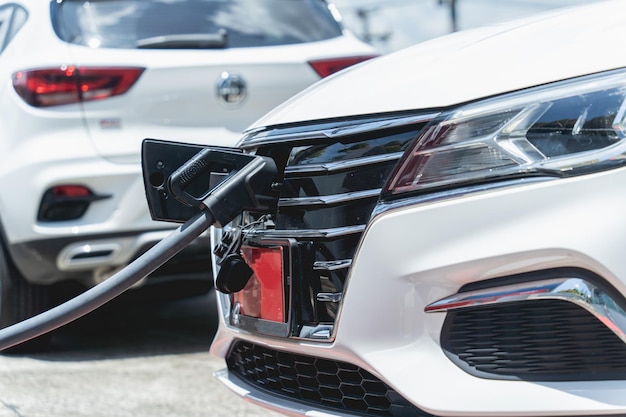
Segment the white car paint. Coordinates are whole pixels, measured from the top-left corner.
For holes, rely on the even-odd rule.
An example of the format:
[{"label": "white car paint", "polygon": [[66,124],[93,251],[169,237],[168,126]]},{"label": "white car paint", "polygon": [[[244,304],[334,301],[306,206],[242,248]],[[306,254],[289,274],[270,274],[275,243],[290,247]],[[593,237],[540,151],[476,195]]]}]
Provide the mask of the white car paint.
[{"label": "white car paint", "polygon": [[[147,205],[140,163],[142,141],[146,138],[182,140],[207,145],[234,146],[245,128],[263,114],[321,78],[308,62],[349,57],[369,57],[379,55],[373,47],[364,43],[331,19],[330,27],[339,29],[334,37],[318,41],[254,47],[207,49],[134,49],[94,47],[62,40],[55,31],[50,12],[62,2],[33,0],[0,1],[0,18],[6,19],[6,8],[19,7],[26,19],[5,46],[3,28],[11,28],[4,20],[0,29],[0,147],[0,211],[1,247],[7,251],[0,259],[0,265],[15,265],[14,273],[0,273],[0,296],[15,300],[14,285],[5,283],[8,279],[23,283],[27,293],[33,283],[46,285],[71,280],[90,286],[126,264],[149,246],[159,241],[175,225],[151,220]],[[117,67],[145,67],[144,72],[126,93],[102,100],[76,102],[46,107],[33,107],[21,98],[12,84],[13,73],[38,69],[70,69],[74,67]],[[68,220],[42,221],[37,215],[45,191],[56,185],[86,186],[103,199],[91,203],[84,215]],[[242,77],[247,87],[247,97],[240,103],[225,103],[218,94],[217,83],[226,72]],[[5,314],[8,302],[0,301],[0,327],[16,321]],[[109,242],[123,238],[122,250]],[[33,313],[25,297],[24,314]],[[99,252],[92,248],[113,248],[118,249]],[[203,269],[199,274],[206,280],[207,274]],[[317,7],[333,7],[320,2]]]},{"label": "white car paint", "polygon": [[[418,408],[435,416],[539,416],[624,415],[626,411],[626,380],[548,381],[503,380],[477,377],[456,366],[442,351],[440,337],[446,312],[425,313],[425,307],[456,292],[465,284],[552,268],[580,268],[599,275],[623,297],[626,293],[626,265],[622,251],[626,226],[621,219],[626,201],[621,185],[626,181],[626,168],[622,167],[569,178],[511,184],[503,187],[442,196],[430,200],[415,198],[379,210],[368,222],[351,265],[333,339],[329,342],[272,337],[235,327],[223,316],[211,350],[216,357],[227,358],[231,344],[241,339],[272,350],[348,362],[361,367],[380,378]],[[463,32],[437,39],[347,70],[313,86],[258,121],[252,128],[302,122],[423,109],[438,109],[584,75],[626,67],[626,57],[615,46],[626,30],[623,19],[626,3],[619,0],[549,13],[528,19]],[[322,409],[268,393],[231,377],[232,371],[224,370],[216,376],[244,399],[291,416],[349,416],[350,412]],[[621,323],[624,317],[617,315],[614,320]]]},{"label": "white car paint", "polygon": [[322,81],[304,93],[299,94],[255,123],[253,127],[306,120],[417,109],[439,108],[586,74],[624,66],[624,60],[621,54],[615,52],[614,40],[619,39],[623,30],[621,17],[626,5],[619,1],[610,1],[602,7],[592,5],[561,9],[522,19],[463,31],[424,42],[389,55],[363,66],[353,67]]}]

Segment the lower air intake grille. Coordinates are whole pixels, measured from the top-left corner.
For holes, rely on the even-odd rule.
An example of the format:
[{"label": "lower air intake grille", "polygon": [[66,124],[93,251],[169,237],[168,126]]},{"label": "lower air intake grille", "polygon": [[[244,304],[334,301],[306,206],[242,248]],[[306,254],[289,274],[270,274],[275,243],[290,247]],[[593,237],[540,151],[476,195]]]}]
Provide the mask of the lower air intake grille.
[{"label": "lower air intake grille", "polygon": [[458,365],[473,375],[495,379],[519,379],[535,381],[596,380],[626,379],[626,344],[599,320],[584,309],[572,303],[560,300],[534,300],[522,302],[448,312],[441,336],[441,343],[448,356]]},{"label": "lower air intake grille", "polygon": [[278,351],[239,341],[233,346],[227,359],[228,369],[253,385],[268,392],[316,407],[365,416],[419,417],[432,416],[411,405],[395,391],[373,375],[354,365],[348,363]]}]

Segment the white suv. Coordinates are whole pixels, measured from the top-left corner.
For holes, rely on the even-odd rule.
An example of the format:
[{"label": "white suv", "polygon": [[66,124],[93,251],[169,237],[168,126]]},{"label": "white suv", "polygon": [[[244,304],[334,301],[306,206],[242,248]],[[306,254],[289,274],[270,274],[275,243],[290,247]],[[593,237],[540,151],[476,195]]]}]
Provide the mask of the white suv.
[{"label": "white suv", "polygon": [[[109,276],[162,238],[172,225],[151,220],[145,201],[140,162],[141,141],[146,137],[183,139],[189,142],[218,145],[233,145],[245,127],[290,96],[336,70],[377,55],[375,50],[345,31],[333,6],[321,0],[100,0],[13,0],[0,2],[0,210],[0,327],[20,320],[48,307],[51,284],[69,280],[90,286]],[[198,277],[210,283],[208,256],[190,248],[184,254],[186,271],[174,268],[175,278]]]},{"label": "white suv", "polygon": [[222,241],[216,247],[216,287],[219,291],[220,324],[211,349],[226,365],[217,377],[244,399],[292,416],[626,416],[626,220],[626,55],[618,44],[626,32],[626,2],[619,0],[551,12],[530,18],[453,34],[353,67],[322,81],[258,121],[244,136],[240,146],[248,152],[273,158],[279,169],[274,188],[280,193],[277,210],[243,214],[222,229]]}]

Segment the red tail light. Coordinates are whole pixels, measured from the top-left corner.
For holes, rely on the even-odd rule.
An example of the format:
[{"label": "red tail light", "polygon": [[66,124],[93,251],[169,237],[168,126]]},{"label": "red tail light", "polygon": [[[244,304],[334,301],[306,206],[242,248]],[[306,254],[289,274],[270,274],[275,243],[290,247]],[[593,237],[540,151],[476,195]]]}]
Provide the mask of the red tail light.
[{"label": "red tail light", "polygon": [[310,61],[309,63],[313,69],[317,72],[319,76],[323,78],[348,67],[367,60],[378,57],[375,55],[369,55],[367,56],[348,57],[319,60]]},{"label": "red tail light", "polygon": [[109,68],[89,67],[71,67],[38,69],[21,71],[13,74],[13,86],[20,97],[27,103],[36,107],[44,107],[75,103],[102,99],[122,94],[129,90],[143,72],[145,68],[133,67],[113,67]]}]

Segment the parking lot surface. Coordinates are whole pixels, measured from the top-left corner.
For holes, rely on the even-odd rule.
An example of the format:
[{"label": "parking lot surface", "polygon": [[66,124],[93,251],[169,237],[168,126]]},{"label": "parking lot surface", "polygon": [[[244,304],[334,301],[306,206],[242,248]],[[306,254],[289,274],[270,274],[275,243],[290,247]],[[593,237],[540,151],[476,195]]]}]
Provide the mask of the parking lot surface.
[{"label": "parking lot surface", "polygon": [[245,402],[220,384],[211,374],[224,366],[221,361],[210,356],[208,350],[216,328],[214,292],[205,295],[175,300],[164,300],[152,297],[145,299],[134,296],[124,297],[54,332],[52,344],[48,352],[27,355],[7,354],[0,355],[0,417],[199,417],[210,416],[273,417],[278,415]]}]

